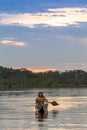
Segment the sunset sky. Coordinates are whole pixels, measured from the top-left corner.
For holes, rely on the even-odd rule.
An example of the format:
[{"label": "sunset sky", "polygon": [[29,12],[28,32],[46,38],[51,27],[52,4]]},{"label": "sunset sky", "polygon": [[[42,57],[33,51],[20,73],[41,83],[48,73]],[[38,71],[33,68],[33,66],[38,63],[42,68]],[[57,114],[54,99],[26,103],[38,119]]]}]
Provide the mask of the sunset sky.
[{"label": "sunset sky", "polygon": [[23,68],[28,68],[36,70],[42,69],[41,70],[49,69],[62,71],[66,70],[81,69],[87,71],[87,0],[0,0],[0,66],[16,68],[18,67]]}]

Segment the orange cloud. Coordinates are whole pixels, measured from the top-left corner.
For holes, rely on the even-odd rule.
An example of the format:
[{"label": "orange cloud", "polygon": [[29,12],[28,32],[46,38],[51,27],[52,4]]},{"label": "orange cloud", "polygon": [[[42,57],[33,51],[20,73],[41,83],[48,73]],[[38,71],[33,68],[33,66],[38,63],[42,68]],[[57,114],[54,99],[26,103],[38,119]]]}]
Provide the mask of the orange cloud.
[{"label": "orange cloud", "polygon": [[45,69],[41,68],[40,69],[38,68],[39,69],[29,68],[25,68],[15,67],[13,69],[17,70],[15,69],[27,70],[34,72],[32,73],[37,73],[41,72],[42,73],[50,71],[55,71],[57,69],[47,68],[49,69],[43,68]]},{"label": "orange cloud", "polygon": [[[52,68],[29,68],[27,67],[26,69],[33,72],[33,73],[37,73],[42,72],[42,73],[50,71],[60,71],[60,72],[64,71],[77,70],[82,70],[87,71],[87,63],[78,63],[74,62],[76,63],[60,63],[56,66],[58,67]],[[14,69],[22,69],[19,67],[14,67]]]},{"label": "orange cloud", "polygon": [[55,71],[57,69],[29,69],[29,68],[27,69],[35,73],[43,72],[42,73],[50,71]]}]

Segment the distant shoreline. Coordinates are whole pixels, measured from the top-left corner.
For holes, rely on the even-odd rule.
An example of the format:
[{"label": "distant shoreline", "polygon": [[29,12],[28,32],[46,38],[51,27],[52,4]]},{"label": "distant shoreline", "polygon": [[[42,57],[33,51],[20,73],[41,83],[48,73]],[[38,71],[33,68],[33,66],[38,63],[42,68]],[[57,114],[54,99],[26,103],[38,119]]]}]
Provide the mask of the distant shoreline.
[{"label": "distant shoreline", "polygon": [[13,91],[30,89],[39,88],[51,88],[49,89],[56,88],[76,88],[87,87],[87,72],[86,72],[82,70],[77,70],[61,72],[57,71],[49,71],[42,73],[43,72],[38,73],[34,73],[24,68],[20,69],[16,69],[8,68],[0,66],[0,91],[8,91],[13,90]]}]

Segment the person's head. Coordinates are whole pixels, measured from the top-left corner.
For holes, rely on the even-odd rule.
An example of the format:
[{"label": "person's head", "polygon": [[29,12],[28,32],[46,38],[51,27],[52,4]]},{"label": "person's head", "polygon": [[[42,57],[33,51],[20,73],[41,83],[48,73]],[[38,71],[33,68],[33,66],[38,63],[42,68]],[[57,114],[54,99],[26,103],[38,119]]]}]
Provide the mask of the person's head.
[{"label": "person's head", "polygon": [[38,95],[38,97],[43,97],[43,93],[41,92],[39,92]]}]

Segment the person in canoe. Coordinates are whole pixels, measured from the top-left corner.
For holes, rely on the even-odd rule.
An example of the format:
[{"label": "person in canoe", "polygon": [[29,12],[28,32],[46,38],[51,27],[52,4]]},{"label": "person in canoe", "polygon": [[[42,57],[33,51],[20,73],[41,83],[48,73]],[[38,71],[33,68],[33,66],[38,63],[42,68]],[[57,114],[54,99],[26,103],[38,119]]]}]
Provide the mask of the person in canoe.
[{"label": "person in canoe", "polygon": [[40,93],[39,91],[38,96],[36,99],[36,106],[35,106],[37,114],[38,113],[43,113],[47,112],[48,105],[48,101],[46,97],[45,97],[41,91]]}]

